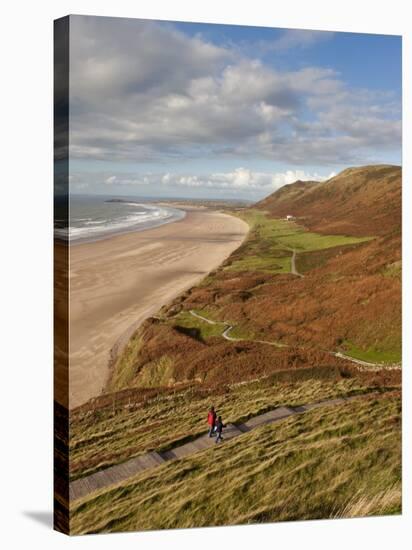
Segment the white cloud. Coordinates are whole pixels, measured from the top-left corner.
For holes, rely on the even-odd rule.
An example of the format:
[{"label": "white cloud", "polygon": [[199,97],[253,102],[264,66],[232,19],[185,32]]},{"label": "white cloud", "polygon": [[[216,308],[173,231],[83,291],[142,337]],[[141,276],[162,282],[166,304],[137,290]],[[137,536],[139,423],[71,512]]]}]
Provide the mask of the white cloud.
[{"label": "white cloud", "polygon": [[126,176],[118,176],[114,175],[104,179],[105,184],[110,185],[132,185],[130,186],[139,185],[147,185],[152,183],[150,176],[146,175],[134,177]]},{"label": "white cloud", "polygon": [[[310,67],[292,71],[280,71],[227,47],[213,45],[200,37],[186,36],[169,25],[143,21],[73,16],[71,26],[71,101],[70,154],[72,158],[162,162],[193,158],[240,157],[246,160],[253,156],[299,165],[363,163],[373,152],[398,149],[400,142],[400,116],[395,114],[397,101],[374,92],[349,90],[341,76],[330,68]],[[280,50],[307,46],[331,37],[331,33],[291,30],[284,33],[271,47]]]},{"label": "white cloud", "polygon": [[[305,181],[323,181],[336,174],[325,177],[318,174],[309,174],[302,170],[289,170],[285,172],[277,173],[254,172],[246,168],[240,167],[231,172],[219,173],[213,173],[207,176],[201,176],[196,178],[197,184],[200,180],[204,186],[208,187],[239,190],[252,191],[256,190],[269,192],[274,191],[287,184],[293,183],[298,180]],[[178,177],[176,183],[179,184],[190,184],[190,180],[184,179]]]},{"label": "white cloud", "polygon": [[251,193],[258,192],[270,193],[285,185],[299,180],[304,181],[323,181],[335,175],[333,172],[326,177],[315,173],[308,173],[302,170],[288,170],[284,172],[273,173],[265,172],[256,172],[244,167],[240,167],[230,172],[219,172],[207,174],[185,174],[161,173],[155,174],[151,173],[134,176],[128,174],[105,177],[105,183],[112,186],[123,185],[136,186],[149,184],[154,188],[160,189],[164,186],[177,188],[181,187],[211,189],[237,190]]}]

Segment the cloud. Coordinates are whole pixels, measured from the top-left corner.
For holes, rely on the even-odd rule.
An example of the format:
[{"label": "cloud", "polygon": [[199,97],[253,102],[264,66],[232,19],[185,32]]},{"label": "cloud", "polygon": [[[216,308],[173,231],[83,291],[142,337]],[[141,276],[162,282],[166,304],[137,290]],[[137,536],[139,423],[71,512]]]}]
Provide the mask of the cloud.
[{"label": "cloud", "polygon": [[276,40],[266,43],[266,49],[279,52],[284,50],[288,50],[294,48],[306,48],[312,46],[317,43],[332,39],[335,33],[328,31],[304,30],[291,29],[289,30],[285,30],[281,36]]},{"label": "cloud", "polygon": [[[275,173],[255,172],[246,168],[240,167],[231,172],[213,173],[207,176],[200,177],[196,177],[196,183],[201,182],[202,186],[215,188],[236,190],[253,191],[255,190],[269,192],[274,191],[287,184],[293,183],[298,180],[307,181],[313,180],[322,181],[327,179],[317,174],[309,174],[302,170],[289,170],[285,172]],[[177,185],[191,185],[191,181],[177,177]]]},{"label": "cloud", "polygon": [[[231,48],[213,44],[198,36],[188,36],[176,30],[172,24],[133,20],[73,16],[71,23],[71,98],[70,158],[134,162],[168,163],[200,158],[209,159],[220,157],[264,158],[298,165],[335,164],[363,162],[376,152],[400,148],[400,115],[388,115],[390,109],[396,109],[396,98],[348,88],[340,74],[330,68],[306,67],[298,70],[280,71],[258,59],[244,55]],[[305,47],[333,36],[322,31],[286,31],[270,46],[278,50]]]},{"label": "cloud", "polygon": [[103,179],[106,185],[116,186],[119,185],[127,185],[131,186],[140,185],[148,185],[151,183],[151,179],[148,175],[138,176],[123,176],[125,175],[119,176],[113,175]]},{"label": "cloud", "polygon": [[244,167],[239,167],[232,171],[224,172],[213,172],[206,174],[197,174],[164,172],[135,174],[131,173],[123,173],[114,175],[90,173],[76,174],[72,176],[70,183],[73,192],[87,187],[89,191],[101,187],[101,182],[105,183],[107,193],[125,192],[130,194],[139,193],[141,187],[150,186],[150,192],[161,196],[167,193],[177,193],[181,190],[203,190],[211,196],[221,193],[231,196],[239,195],[251,198],[262,197],[275,191],[281,187],[299,180],[306,181],[324,181],[335,175],[334,171],[326,176],[315,173],[309,173],[303,170],[290,170],[275,173],[254,171]]}]

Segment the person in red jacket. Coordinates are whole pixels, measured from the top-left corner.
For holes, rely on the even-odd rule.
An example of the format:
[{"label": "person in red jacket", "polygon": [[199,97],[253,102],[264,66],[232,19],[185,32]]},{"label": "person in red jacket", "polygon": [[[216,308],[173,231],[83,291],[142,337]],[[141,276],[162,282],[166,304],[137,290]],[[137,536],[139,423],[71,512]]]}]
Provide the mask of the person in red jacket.
[{"label": "person in red jacket", "polygon": [[209,437],[213,437],[214,433],[215,426],[216,420],[216,413],[214,407],[212,406],[209,410],[207,420],[209,427],[209,434],[208,432]]}]

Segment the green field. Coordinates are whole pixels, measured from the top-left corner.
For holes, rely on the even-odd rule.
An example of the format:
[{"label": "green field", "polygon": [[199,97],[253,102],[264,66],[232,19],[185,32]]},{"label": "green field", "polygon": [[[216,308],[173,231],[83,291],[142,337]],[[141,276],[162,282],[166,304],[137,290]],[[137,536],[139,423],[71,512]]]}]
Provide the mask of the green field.
[{"label": "green field", "polygon": [[261,211],[251,209],[237,214],[237,215],[247,222],[251,228],[247,241],[239,250],[241,257],[237,258],[240,254],[234,253],[234,260],[228,264],[227,269],[234,271],[259,271],[273,273],[290,273],[291,263],[290,259],[294,248],[298,253],[322,250],[339,246],[362,243],[371,239],[373,237],[357,237],[341,235],[323,235],[307,231],[304,227],[292,221],[270,218]]},{"label": "green field", "polygon": [[[396,514],[401,512],[401,475],[400,464],[401,440],[399,427],[401,403],[399,397],[383,397],[362,399],[340,405],[311,411],[273,425],[264,426],[221,445],[176,462],[168,463],[150,472],[144,472],[112,489],[103,489],[72,506],[71,525],[74,534],[98,532],[192,527],[342,517],[361,515]],[[247,412],[259,410],[259,404],[250,404]],[[286,401],[300,402],[305,396],[292,398],[291,394]],[[159,409],[155,419],[163,418]],[[124,427],[120,424],[117,429],[123,431]],[[271,403],[278,402],[274,395]],[[235,418],[227,412],[228,419]],[[328,391],[334,393],[329,384]]]},{"label": "green field", "polygon": [[392,349],[380,349],[376,347],[372,347],[367,349],[362,349],[350,343],[346,343],[344,354],[356,359],[363,360],[367,362],[384,364],[401,363],[402,355],[398,345]]}]

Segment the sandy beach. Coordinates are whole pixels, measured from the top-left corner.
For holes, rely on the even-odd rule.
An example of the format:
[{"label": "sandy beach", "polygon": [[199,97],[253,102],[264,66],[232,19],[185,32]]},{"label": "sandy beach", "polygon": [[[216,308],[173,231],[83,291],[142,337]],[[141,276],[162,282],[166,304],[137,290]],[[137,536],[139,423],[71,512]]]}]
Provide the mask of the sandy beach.
[{"label": "sandy beach", "polygon": [[115,236],[105,240],[70,246],[70,325],[69,407],[73,408],[100,394],[107,383],[111,354],[118,352],[142,321],[159,310],[161,306],[198,282],[209,272],[219,266],[226,257],[241,244],[249,228],[242,220],[223,213],[199,209],[188,209],[186,217],[182,220],[152,229]]}]

